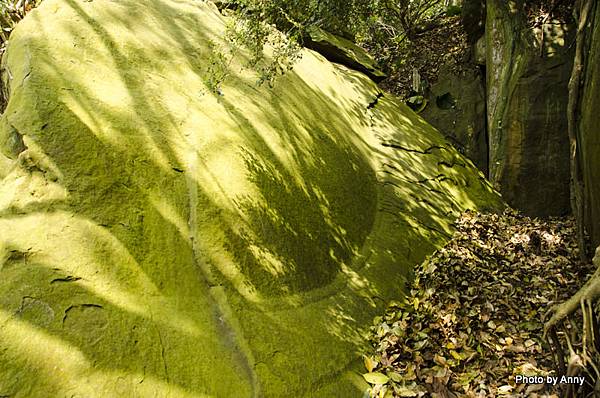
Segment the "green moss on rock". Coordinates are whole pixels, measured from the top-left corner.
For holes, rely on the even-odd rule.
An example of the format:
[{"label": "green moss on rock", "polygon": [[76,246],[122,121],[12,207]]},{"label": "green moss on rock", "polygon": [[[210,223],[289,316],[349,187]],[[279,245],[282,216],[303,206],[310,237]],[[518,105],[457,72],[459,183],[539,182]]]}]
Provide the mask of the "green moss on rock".
[{"label": "green moss on rock", "polygon": [[271,89],[256,86],[257,74],[242,69],[245,53],[234,59],[220,95],[213,95],[208,86],[212,42],[221,45],[226,21],[210,3],[172,0],[105,2],[47,0],[14,29],[3,65],[12,95],[0,125],[0,397],[73,396],[98,397],[121,396],[200,397],[359,396],[365,386],[357,376],[365,329],[387,300],[398,296],[411,267],[447,239],[454,217],[464,209],[502,206],[499,197],[472,164],[451,148],[441,135],[396,99],[386,96],[370,107],[379,90],[365,75],[331,64],[311,51]]}]

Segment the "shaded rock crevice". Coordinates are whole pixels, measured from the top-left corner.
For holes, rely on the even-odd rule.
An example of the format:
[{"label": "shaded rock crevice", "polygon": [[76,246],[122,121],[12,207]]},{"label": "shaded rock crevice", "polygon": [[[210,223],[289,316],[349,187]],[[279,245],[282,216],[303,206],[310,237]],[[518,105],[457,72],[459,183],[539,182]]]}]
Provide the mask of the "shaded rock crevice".
[{"label": "shaded rock crevice", "polygon": [[23,134],[21,134],[11,123],[10,128],[10,132],[4,144],[5,151],[14,159],[15,159],[22,153],[28,149],[24,142],[23,138]]},{"label": "shaded rock crevice", "polygon": [[592,247],[600,246],[600,135],[598,127],[598,116],[600,112],[600,64],[598,60],[600,56],[600,7],[597,3],[593,6],[589,24],[586,31],[585,40],[586,55],[584,59],[583,85],[580,89],[580,101],[579,106],[580,116],[576,122],[579,158],[584,189],[583,196],[583,215],[585,227],[589,234]]},{"label": "shaded rock crevice", "polygon": [[66,283],[76,282],[78,281],[82,279],[82,278],[74,276],[69,275],[69,276],[58,278],[52,279],[49,284]]},{"label": "shaded rock crevice", "polygon": [[67,320],[71,311],[79,309],[94,308],[99,309],[103,309],[103,306],[98,304],[89,303],[86,303],[82,304],[76,304],[68,306],[64,311],[64,314],[62,320],[62,324],[64,325],[66,320]]},{"label": "shaded rock crevice", "polygon": [[426,94],[429,99],[428,105],[420,114],[424,119],[438,129],[462,154],[466,156],[487,176],[488,172],[487,135],[487,122],[484,75],[476,65],[464,65],[462,71],[455,71],[449,67],[442,67],[439,73],[438,79],[431,87]]}]

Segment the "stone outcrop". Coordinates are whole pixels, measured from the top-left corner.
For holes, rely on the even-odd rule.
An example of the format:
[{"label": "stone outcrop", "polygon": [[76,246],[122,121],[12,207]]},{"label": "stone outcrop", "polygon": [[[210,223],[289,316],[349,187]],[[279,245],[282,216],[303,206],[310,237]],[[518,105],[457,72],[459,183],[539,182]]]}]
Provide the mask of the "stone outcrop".
[{"label": "stone outcrop", "polygon": [[46,0],[14,29],[3,64],[3,78],[10,90],[9,103],[0,121],[0,396],[45,397],[75,396],[90,397],[358,397],[366,387],[361,375],[366,330],[387,301],[397,296],[412,267],[448,239],[455,215],[468,208],[500,207],[502,202],[483,177],[444,137],[398,100],[382,95],[374,83],[362,74],[331,63],[312,51],[304,50],[302,59],[271,88],[255,86],[259,74],[242,68],[250,54],[243,53],[226,65],[228,76],[215,95],[211,89],[226,21],[212,4],[192,0],[102,1]]},{"label": "stone outcrop", "polygon": [[318,52],[329,60],[346,66],[350,68],[364,73],[377,83],[385,78],[386,74],[377,68],[375,60],[363,49],[348,39],[343,37],[326,31],[316,26],[313,26],[308,29],[308,34],[304,41],[305,46]]},{"label": "stone outcrop", "polygon": [[586,46],[585,65],[583,77],[584,84],[580,94],[580,117],[578,126],[580,158],[584,188],[584,218],[586,229],[590,235],[593,247],[600,245],[600,126],[599,122],[600,108],[600,66],[598,62],[600,58],[600,7],[596,4],[595,13],[590,19],[590,27],[586,35],[589,40]]},{"label": "stone outcrop", "polygon": [[485,93],[481,75],[478,69],[474,67],[464,69],[458,73],[450,71],[449,68],[441,68],[437,82],[431,86],[428,95],[428,105],[420,115],[441,132],[487,176],[488,170],[488,152],[487,147]]},{"label": "stone outcrop", "polygon": [[487,0],[486,45],[487,96],[490,180],[510,205],[534,216],[562,215],[570,212],[569,189],[569,160],[566,110],[568,101],[568,83],[572,67],[573,50],[571,46],[573,27],[553,20],[536,29],[528,29],[525,13],[517,8],[517,2],[508,2],[501,0]]}]

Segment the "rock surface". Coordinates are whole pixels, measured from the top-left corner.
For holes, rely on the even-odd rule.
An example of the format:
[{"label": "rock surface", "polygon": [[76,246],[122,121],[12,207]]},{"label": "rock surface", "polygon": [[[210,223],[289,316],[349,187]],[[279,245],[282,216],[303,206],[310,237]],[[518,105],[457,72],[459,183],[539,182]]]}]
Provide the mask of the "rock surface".
[{"label": "rock surface", "polygon": [[377,83],[385,78],[386,74],[377,68],[375,60],[363,49],[346,38],[334,34],[326,31],[318,27],[314,26],[308,30],[308,37],[305,38],[305,46],[318,52],[332,62],[339,63],[353,69],[364,73]]},{"label": "rock surface", "polygon": [[510,8],[514,3],[501,0],[488,0],[487,5],[486,38],[487,103],[488,119],[490,180],[510,205],[530,215],[537,216],[562,215],[570,213],[569,188],[569,160],[566,110],[568,99],[568,82],[572,67],[573,50],[571,33],[574,27],[553,20],[536,29],[528,28],[523,12],[511,12]]},{"label": "rock surface", "polygon": [[428,105],[420,115],[440,131],[486,175],[488,171],[488,155],[485,117],[486,119],[485,94],[481,75],[477,68],[465,68],[457,73],[447,69],[442,69],[439,74],[438,81],[430,88]]},{"label": "rock surface", "polygon": [[581,117],[578,130],[580,144],[582,171],[585,189],[584,194],[584,217],[587,231],[590,235],[593,247],[600,245],[600,129],[598,124],[600,112],[600,66],[598,62],[600,58],[600,7],[596,4],[595,11],[595,16],[591,16],[592,21],[590,31],[586,34],[589,39],[589,52],[586,56],[585,72],[583,76],[584,82],[581,93]]},{"label": "rock surface", "polygon": [[240,68],[248,54],[242,53],[229,64],[228,77],[217,96],[209,88],[216,46],[221,46],[226,21],[212,4],[189,0],[105,1],[46,0],[13,31],[2,69],[10,90],[10,101],[0,121],[0,396],[23,397],[148,397],[359,397],[366,386],[360,375],[367,327],[389,298],[397,297],[410,269],[449,238],[454,217],[467,208],[500,207],[502,202],[480,173],[435,130],[396,99],[382,95],[370,79],[307,50],[293,70],[279,79],[273,89],[256,86],[257,73]]}]

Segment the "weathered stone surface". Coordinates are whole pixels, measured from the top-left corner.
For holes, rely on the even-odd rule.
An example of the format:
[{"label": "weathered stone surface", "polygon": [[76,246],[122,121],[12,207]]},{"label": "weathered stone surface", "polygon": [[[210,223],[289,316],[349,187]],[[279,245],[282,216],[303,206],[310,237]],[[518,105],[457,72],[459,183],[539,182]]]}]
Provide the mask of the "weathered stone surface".
[{"label": "weathered stone surface", "polygon": [[271,88],[256,86],[257,74],[240,68],[245,59],[234,59],[218,96],[206,88],[215,46],[223,46],[224,19],[210,3],[188,0],[104,1],[46,0],[13,31],[4,65],[12,96],[0,122],[0,396],[23,397],[346,397],[359,396],[366,385],[360,376],[365,330],[387,300],[397,297],[411,267],[447,239],[455,215],[464,209],[500,205],[500,200],[482,176],[435,130],[395,98],[381,97],[375,84],[364,75],[330,63],[316,53],[305,51],[300,62]]},{"label": "weathered stone surface", "polygon": [[598,61],[600,57],[600,7],[596,5],[595,14],[592,18],[591,28],[588,34],[589,40],[589,51],[585,56],[584,84],[581,93],[580,117],[578,129],[582,169],[584,184],[584,217],[587,230],[591,237],[593,246],[600,246],[600,118],[600,65]]},{"label": "weathered stone surface", "polygon": [[527,28],[524,14],[515,1],[487,0],[486,44],[487,98],[490,162],[490,179],[508,203],[528,214],[536,216],[561,215],[570,212],[569,189],[569,161],[566,110],[568,99],[568,83],[572,66],[572,49],[568,40],[572,27],[553,21],[536,30]]},{"label": "weathered stone surface", "polygon": [[441,132],[486,175],[488,171],[488,152],[487,148],[485,94],[481,74],[478,69],[474,68],[464,70],[458,75],[447,69],[442,68],[437,82],[431,87],[428,105],[421,114],[424,119],[435,127]]},{"label": "weathered stone surface", "polygon": [[472,48],[473,54],[473,59],[476,65],[485,66],[486,62],[486,40],[485,36],[482,36],[481,38],[476,41]]},{"label": "weathered stone surface", "polygon": [[377,83],[386,77],[386,74],[377,68],[375,60],[363,49],[346,38],[333,34],[313,25],[308,31],[308,35],[305,40],[305,46],[318,52],[324,56],[329,60],[346,66],[350,68],[364,73]]}]

